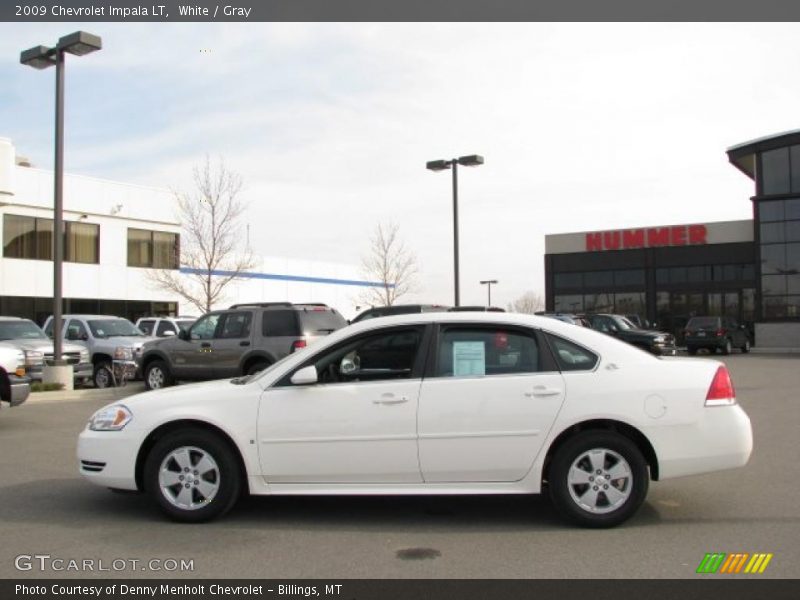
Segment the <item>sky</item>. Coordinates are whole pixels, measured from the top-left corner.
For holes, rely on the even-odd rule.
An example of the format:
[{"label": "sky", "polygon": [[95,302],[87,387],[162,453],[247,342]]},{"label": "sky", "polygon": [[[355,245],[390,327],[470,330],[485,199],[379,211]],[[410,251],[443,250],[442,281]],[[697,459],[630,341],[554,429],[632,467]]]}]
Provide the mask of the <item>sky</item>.
[{"label": "sky", "polygon": [[252,245],[259,254],[359,264],[377,224],[393,222],[420,264],[416,291],[402,301],[453,304],[453,227],[451,175],[425,170],[426,161],[480,153],[486,164],[459,170],[461,304],[485,304],[487,290],[478,281],[493,278],[492,304],[504,306],[529,290],[544,295],[544,242],[545,234],[752,218],[753,183],[727,161],[726,148],[751,139],[799,128],[798,24],[433,24],[269,24],[1,23],[0,42],[0,133],[37,167],[52,169],[54,75],[19,65],[19,52],[82,28],[103,37],[103,50],[81,58],[67,57],[66,170],[72,173],[174,189],[189,188],[192,168],[209,154],[242,175]]}]

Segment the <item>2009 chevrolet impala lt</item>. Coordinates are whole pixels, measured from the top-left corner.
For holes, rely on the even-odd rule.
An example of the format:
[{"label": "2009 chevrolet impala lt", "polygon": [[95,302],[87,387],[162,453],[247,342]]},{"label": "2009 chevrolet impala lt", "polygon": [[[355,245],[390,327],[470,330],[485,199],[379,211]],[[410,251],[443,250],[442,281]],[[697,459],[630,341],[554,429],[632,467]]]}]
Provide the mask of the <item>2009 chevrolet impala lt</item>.
[{"label": "2009 chevrolet impala lt", "polygon": [[634,514],[646,498],[649,482],[746,465],[753,447],[750,420],[737,402],[726,366],[714,360],[656,357],[601,333],[548,318],[504,313],[425,313],[370,320],[345,328],[251,376],[147,392],[97,411],[79,437],[80,472],[92,482],[109,488],[146,491],[172,519],[200,522],[224,514],[243,492],[265,494],[534,494],[547,490],[560,514],[583,526],[604,527],[620,524]]}]

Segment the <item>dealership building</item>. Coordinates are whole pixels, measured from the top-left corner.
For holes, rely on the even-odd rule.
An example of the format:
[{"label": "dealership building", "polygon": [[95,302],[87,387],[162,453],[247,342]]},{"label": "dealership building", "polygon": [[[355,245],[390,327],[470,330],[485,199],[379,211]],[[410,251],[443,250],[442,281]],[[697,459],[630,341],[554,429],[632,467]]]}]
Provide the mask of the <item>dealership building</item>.
[{"label": "dealership building", "polygon": [[[181,225],[176,219],[176,203],[173,193],[168,190],[69,174],[64,175],[64,250],[63,281],[64,313],[110,314],[134,319],[149,315],[198,314],[181,296],[158,288],[146,274],[152,269],[174,269],[187,278],[191,274],[179,264]],[[0,245],[3,250],[0,260],[0,315],[31,318],[41,324],[52,312],[53,282],[53,172],[32,167],[27,159],[18,156],[11,140],[0,137]],[[363,280],[356,265],[266,256],[256,258],[256,267],[226,287],[219,309],[232,303],[278,301],[327,303],[347,316],[354,314],[359,294],[365,289],[380,284]]]},{"label": "dealership building", "polygon": [[755,182],[755,195],[751,197],[753,220],[648,226],[640,228],[547,235],[545,242],[545,273],[546,307],[550,311],[636,314],[681,337],[683,326],[694,315],[730,316],[748,325],[754,333],[755,344],[762,348],[800,348],[800,130],[760,138],[735,146],[727,150],[729,162]]}]

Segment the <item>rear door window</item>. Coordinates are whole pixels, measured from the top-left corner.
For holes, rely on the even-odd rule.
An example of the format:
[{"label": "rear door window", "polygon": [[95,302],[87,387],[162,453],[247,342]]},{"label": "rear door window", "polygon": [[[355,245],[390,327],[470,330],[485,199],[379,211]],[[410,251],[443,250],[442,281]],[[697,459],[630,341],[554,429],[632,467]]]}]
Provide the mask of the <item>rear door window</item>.
[{"label": "rear door window", "polygon": [[147,335],[153,335],[153,331],[155,320],[141,320],[137,326],[141,331]]},{"label": "rear door window", "polygon": [[219,332],[217,337],[224,339],[239,339],[249,337],[252,318],[252,312],[235,312],[223,315],[223,322],[221,328],[217,328]]},{"label": "rear door window", "polygon": [[437,377],[452,377],[502,375],[539,372],[541,370],[538,344],[533,334],[528,335],[501,327],[448,327],[442,331],[439,342],[436,372]]}]

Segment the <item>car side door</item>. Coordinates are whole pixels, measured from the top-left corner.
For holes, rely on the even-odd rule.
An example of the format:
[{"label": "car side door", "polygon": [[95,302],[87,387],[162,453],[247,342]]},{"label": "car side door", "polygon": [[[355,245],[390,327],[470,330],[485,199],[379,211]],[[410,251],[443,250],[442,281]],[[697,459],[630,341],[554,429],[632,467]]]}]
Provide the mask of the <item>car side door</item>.
[{"label": "car side door", "polygon": [[212,368],[215,378],[233,377],[240,374],[240,359],[251,344],[251,336],[253,320],[253,312],[238,310],[224,313],[221,317],[220,323],[211,342]]},{"label": "car side door", "polygon": [[[417,449],[417,409],[429,327],[421,325],[383,328],[352,336],[312,356],[262,394],[258,419],[258,439],[262,474],[270,484],[291,483],[420,483],[421,479]],[[317,383],[297,385],[291,383],[292,375],[305,367],[313,367],[317,374]]]},{"label": "car side door", "polygon": [[516,481],[522,479],[531,468],[565,399],[565,383],[541,335],[534,330],[514,326],[464,323],[441,325],[438,329],[429,365],[421,388],[418,422],[420,464],[424,481],[433,483],[464,482]]},{"label": "car side door", "polygon": [[214,338],[221,317],[221,313],[209,313],[196,321],[188,332],[185,339],[178,336],[160,343],[159,348],[163,349],[169,356],[171,369],[176,378],[199,379],[209,379],[209,373],[212,368],[213,357],[211,351],[211,343]]}]

